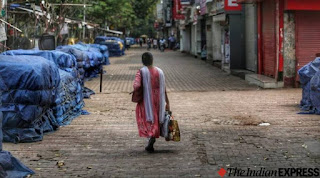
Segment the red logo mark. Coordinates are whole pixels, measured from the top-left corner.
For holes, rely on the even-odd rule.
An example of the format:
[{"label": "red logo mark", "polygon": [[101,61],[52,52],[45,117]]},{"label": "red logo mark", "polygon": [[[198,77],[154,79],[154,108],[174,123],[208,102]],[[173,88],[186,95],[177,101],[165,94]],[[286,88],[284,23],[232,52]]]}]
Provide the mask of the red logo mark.
[{"label": "red logo mark", "polygon": [[221,168],[218,173],[221,177],[225,177],[223,176],[228,172],[223,168]]}]

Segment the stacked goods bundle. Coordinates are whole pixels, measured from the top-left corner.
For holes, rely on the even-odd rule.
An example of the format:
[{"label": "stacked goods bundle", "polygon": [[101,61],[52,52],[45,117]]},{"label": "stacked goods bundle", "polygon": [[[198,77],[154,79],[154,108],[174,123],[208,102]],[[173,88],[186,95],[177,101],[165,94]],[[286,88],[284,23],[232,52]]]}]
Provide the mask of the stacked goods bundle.
[{"label": "stacked goods bundle", "polygon": [[105,45],[93,44],[89,44],[90,47],[96,48],[100,50],[100,51],[103,55],[104,60],[103,61],[103,65],[110,65],[109,58],[109,54],[108,47]]},{"label": "stacked goods bundle", "polygon": [[59,49],[56,50],[61,51],[72,55],[75,56],[77,63],[77,69],[79,73],[81,82],[80,82],[82,86],[84,85],[85,71],[85,67],[89,68],[90,66],[90,61],[88,56],[82,51],[74,48],[70,46],[60,46]]},{"label": "stacked goods bundle", "polygon": [[90,63],[88,64],[86,60],[86,63],[84,65],[85,73],[85,77],[88,78],[92,78],[97,77],[97,76],[102,68],[103,58],[104,60],[104,58],[99,49],[88,46],[90,45],[82,44],[75,44],[77,45],[64,46],[60,46],[56,48],[59,50],[61,50],[65,48],[69,48],[70,47],[81,51],[85,53],[85,56],[89,59]]},{"label": "stacked goods bundle", "polygon": [[71,73],[74,77],[79,78],[79,74],[77,68],[77,64],[75,56],[59,51],[54,50],[54,51],[31,50],[11,50],[3,53],[1,54],[4,55],[13,55],[11,56],[18,55],[23,55],[40,56],[46,59],[51,61],[56,64],[58,68],[66,71],[67,72]]},{"label": "stacked goods bundle", "polygon": [[320,57],[319,57],[314,60],[314,61],[309,63],[300,69],[298,72],[300,78],[300,82],[303,89],[302,98],[300,105],[300,106],[302,110],[312,114],[320,114]]},{"label": "stacked goods bundle", "polygon": [[58,88],[58,96],[53,107],[54,115],[59,125],[61,126],[70,124],[72,120],[80,115],[83,107],[84,106],[82,89],[81,85],[76,78],[75,78],[69,73],[59,69],[60,78],[61,80],[60,84]]},{"label": "stacked goods bundle", "polygon": [[60,76],[57,66],[52,62],[41,57],[35,56],[8,56],[0,55],[0,89],[2,92],[2,105],[0,109],[3,113],[3,135],[4,141],[11,142],[33,142],[42,140],[44,132],[50,132],[56,130],[59,126],[55,118],[51,108],[54,104],[58,95],[58,89],[60,82]]},{"label": "stacked goods bundle", "polygon": [[[12,156],[9,152],[5,151],[2,150],[2,122],[3,116],[1,110],[0,113],[0,177],[25,177],[31,174],[34,174],[34,172],[25,166],[18,160]],[[1,99],[1,94],[0,97]],[[1,102],[0,105],[1,107]]]},{"label": "stacked goods bundle", "polygon": [[134,45],[135,43],[135,39],[131,37],[126,37],[126,40],[130,40],[130,45]]},{"label": "stacked goods bundle", "polygon": [[95,44],[106,45],[108,48],[109,52],[109,56],[112,57],[117,56],[121,56],[125,54],[124,51],[125,51],[124,42],[124,41],[119,38],[113,37],[98,36],[95,40]]},{"label": "stacked goods bundle", "polygon": [[50,51],[28,50],[14,50],[12,51],[8,51],[3,54],[10,55],[20,55],[39,56],[43,57],[48,60],[54,62],[60,70],[59,69],[59,73],[61,81],[58,90],[58,96],[53,106],[53,115],[57,120],[59,125],[66,125],[70,123],[73,119],[81,114],[81,110],[84,105],[83,102],[83,95],[77,67],[76,58],[75,56],[61,51]]}]

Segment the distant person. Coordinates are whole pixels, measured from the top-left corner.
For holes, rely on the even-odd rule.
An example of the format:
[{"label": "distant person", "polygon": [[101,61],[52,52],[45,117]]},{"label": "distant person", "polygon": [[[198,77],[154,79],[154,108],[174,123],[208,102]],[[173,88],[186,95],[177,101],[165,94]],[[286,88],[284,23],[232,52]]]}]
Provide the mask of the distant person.
[{"label": "distant person", "polygon": [[152,43],[152,39],[150,38],[148,38],[147,41],[147,49],[150,50],[151,48]]},{"label": "distant person", "polygon": [[202,60],[206,60],[207,58],[207,49],[206,45],[203,45],[201,52],[201,58]]},{"label": "distant person", "polygon": [[166,41],[163,37],[160,41],[160,51],[162,51],[163,52],[165,48],[165,45]]},{"label": "distant person", "polygon": [[130,39],[126,39],[125,41],[126,45],[126,49],[128,49],[129,50],[131,42],[131,40]]},{"label": "distant person", "polygon": [[175,41],[176,41],[174,36],[172,35],[169,39],[169,47],[172,51],[175,46]]},{"label": "distant person", "polygon": [[142,44],[143,42],[141,38],[139,40],[140,47],[142,47]]},{"label": "distant person", "polygon": [[148,139],[148,144],[144,149],[150,153],[154,152],[154,143],[156,142],[156,138],[159,138],[160,134],[160,124],[164,123],[165,116],[165,112],[170,110],[169,102],[166,90],[165,81],[165,77],[163,71],[159,68],[153,66],[153,57],[151,53],[147,52],[142,55],[142,62],[144,67],[139,70],[136,74],[133,86],[135,92],[143,87],[143,97],[141,102],[137,103],[136,110],[136,119],[138,127],[139,135],[140,137],[144,137]]},{"label": "distant person", "polygon": [[155,37],[153,40],[153,49],[157,49],[158,41]]}]

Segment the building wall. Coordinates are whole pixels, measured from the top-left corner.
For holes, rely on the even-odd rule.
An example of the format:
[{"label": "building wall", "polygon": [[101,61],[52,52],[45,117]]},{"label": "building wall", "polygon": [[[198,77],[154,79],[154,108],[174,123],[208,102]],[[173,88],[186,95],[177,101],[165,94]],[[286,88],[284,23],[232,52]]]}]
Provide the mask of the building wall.
[{"label": "building wall", "polygon": [[283,53],[284,59],[284,83],[286,87],[293,87],[296,73],[296,63],[295,44],[295,20],[294,13],[290,12],[286,12],[288,13],[284,13],[284,49]]}]

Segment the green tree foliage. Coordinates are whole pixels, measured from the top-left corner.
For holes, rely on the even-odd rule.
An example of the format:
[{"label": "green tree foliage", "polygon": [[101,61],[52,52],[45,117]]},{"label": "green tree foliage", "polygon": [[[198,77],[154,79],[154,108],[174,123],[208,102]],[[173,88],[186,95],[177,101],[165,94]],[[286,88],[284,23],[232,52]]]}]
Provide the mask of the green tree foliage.
[{"label": "green tree foliage", "polygon": [[[112,29],[122,31],[126,33],[130,31],[132,33],[129,35],[137,37],[143,34],[146,34],[150,36],[154,34],[153,24],[154,20],[154,13],[156,2],[156,0],[100,0],[90,1],[86,0],[87,4],[92,4],[92,6],[87,8],[86,14],[87,19],[92,22],[98,23],[102,27],[108,26]],[[74,0],[73,3],[83,3],[83,0]],[[82,18],[84,13],[79,13],[78,18]]]},{"label": "green tree foliage", "polygon": [[[143,34],[154,36],[154,31],[153,24],[155,19],[154,12],[156,5],[157,0],[46,0],[46,2],[51,3],[75,3],[80,4],[84,3],[92,5],[86,8],[86,20],[98,24],[104,28],[108,25],[110,29],[118,30],[122,31],[126,33],[130,31],[131,32],[130,36],[138,37]],[[55,6],[54,8],[58,16],[62,11],[64,16],[66,17],[79,20],[83,19],[84,11],[83,6]]]}]

